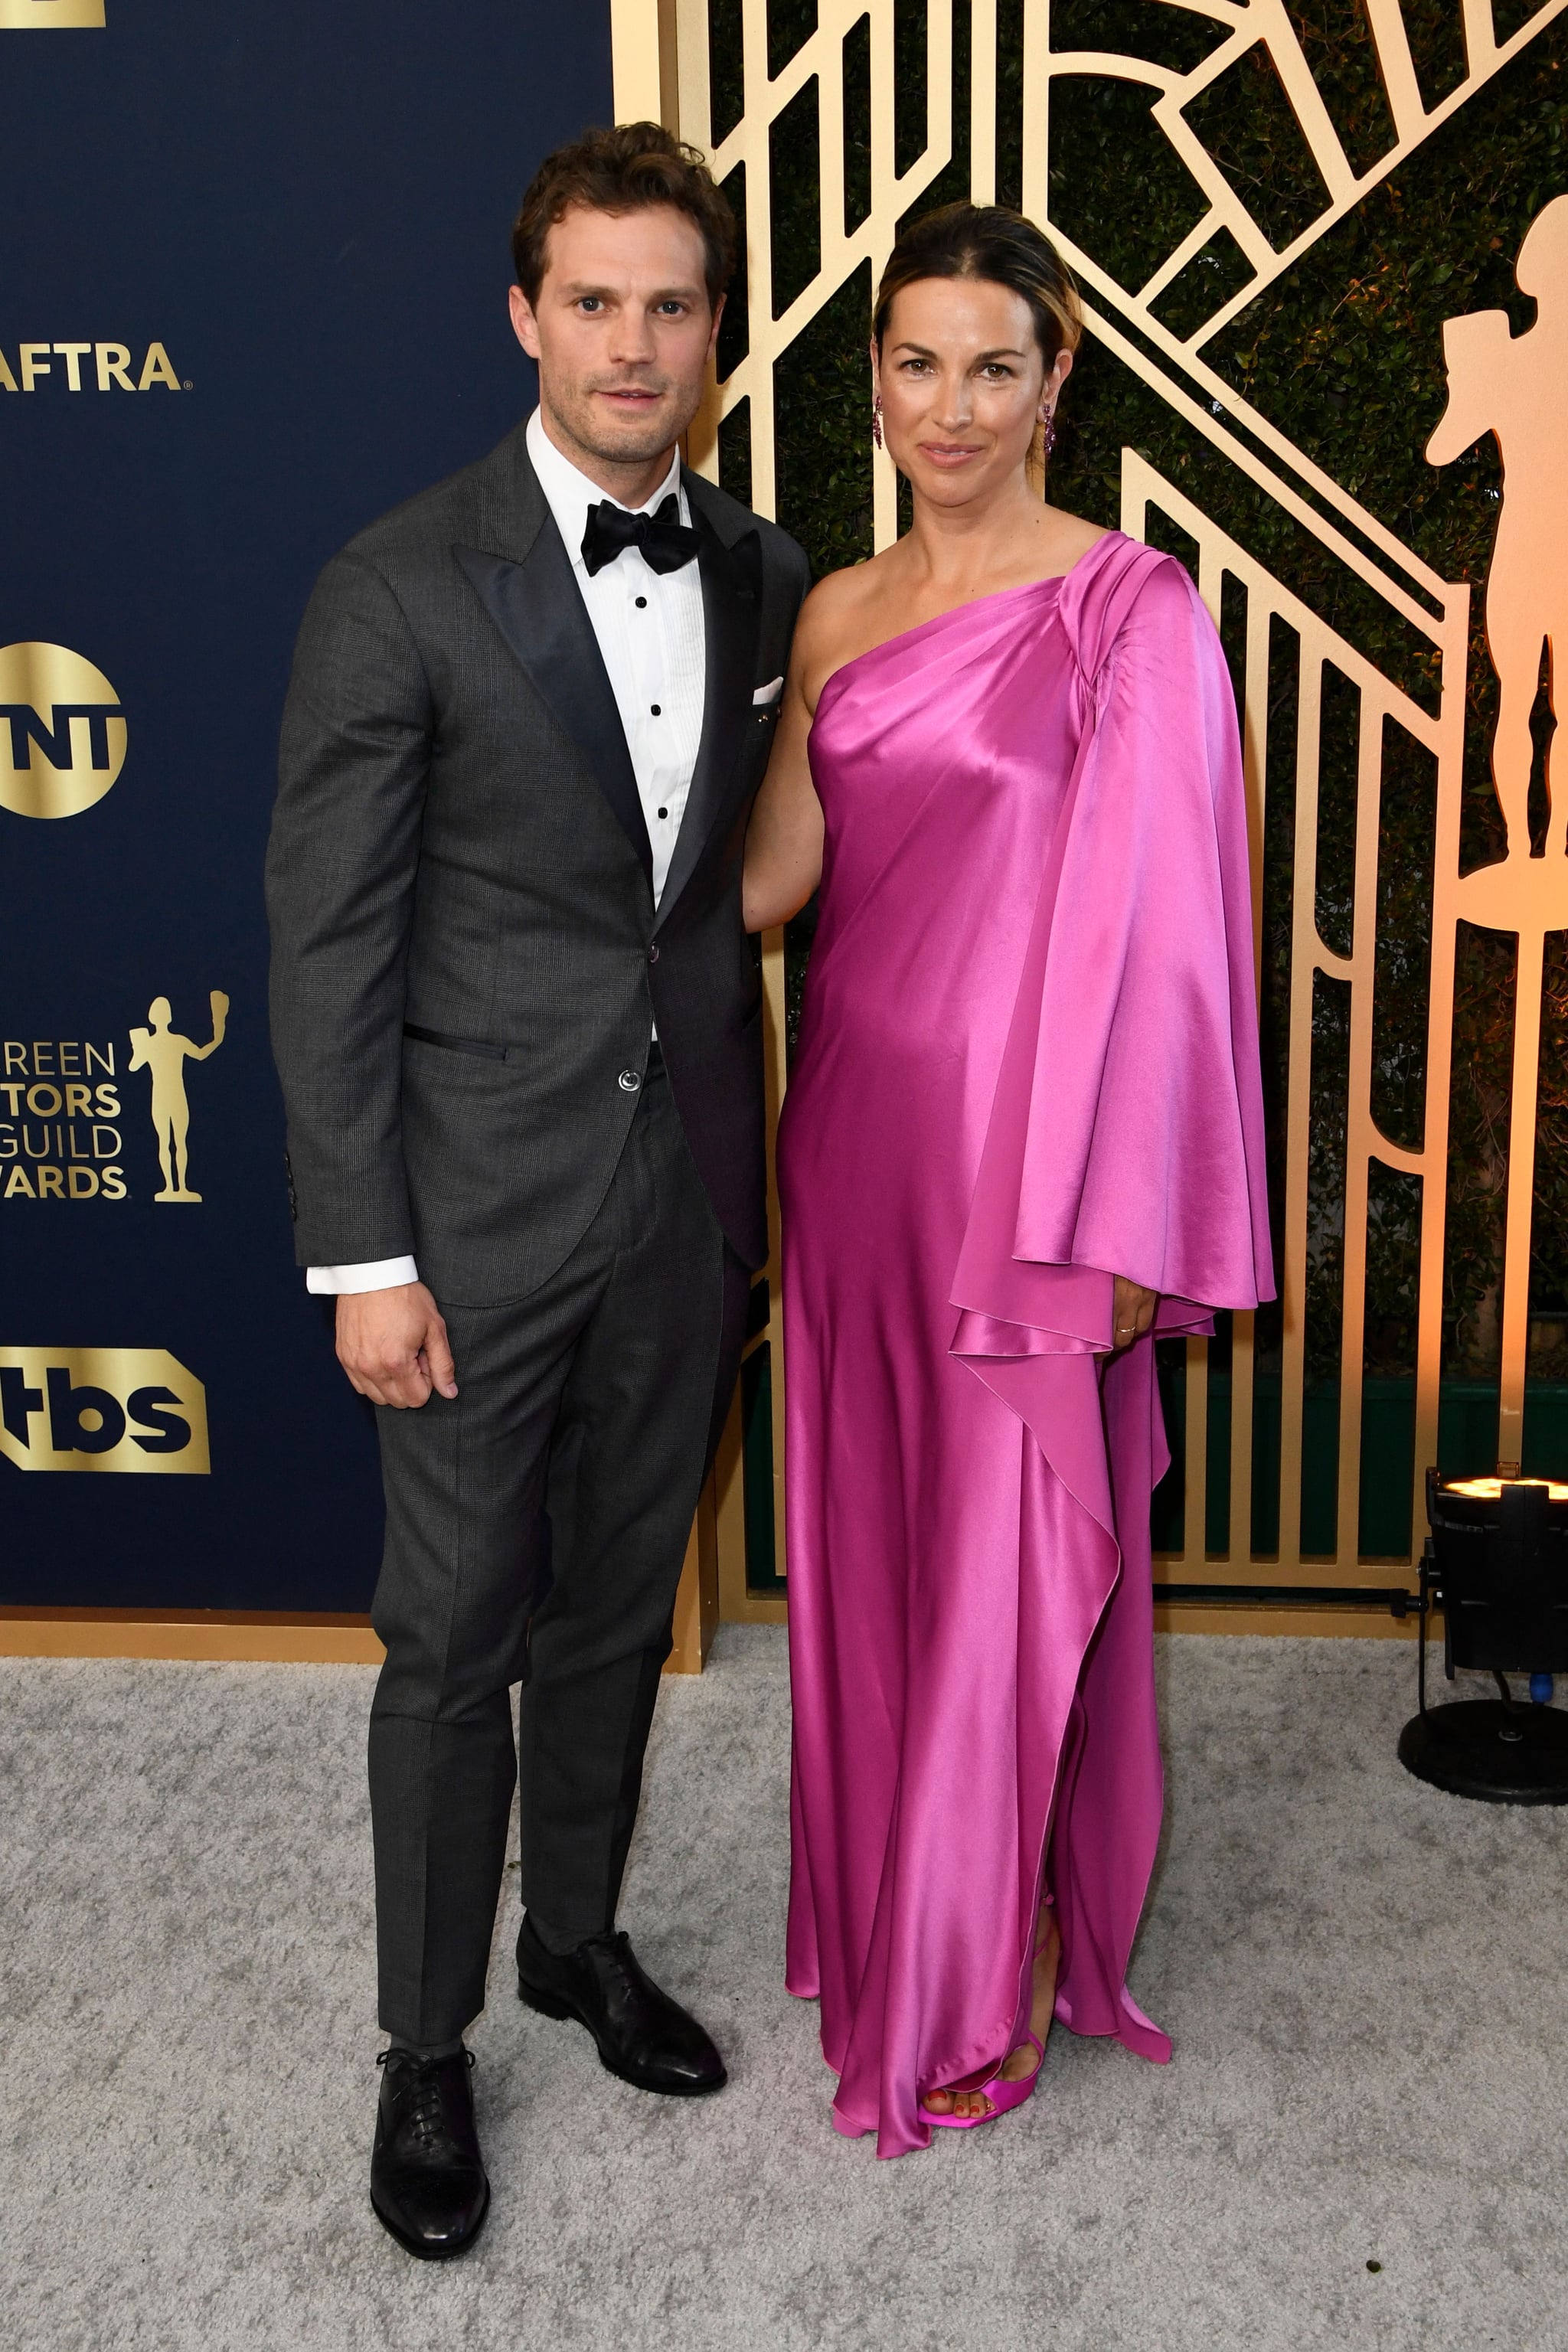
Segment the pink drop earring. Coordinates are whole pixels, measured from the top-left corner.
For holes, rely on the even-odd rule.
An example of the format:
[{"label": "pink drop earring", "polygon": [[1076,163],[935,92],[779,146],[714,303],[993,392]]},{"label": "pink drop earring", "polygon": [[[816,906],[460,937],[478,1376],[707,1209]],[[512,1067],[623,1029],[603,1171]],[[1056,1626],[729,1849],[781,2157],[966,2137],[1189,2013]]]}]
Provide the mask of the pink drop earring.
[{"label": "pink drop earring", "polygon": [[881,419],[882,401],[879,394],[874,398],[871,425],[871,436],[874,446],[878,450],[881,450],[884,445]]},{"label": "pink drop earring", "polygon": [[1044,430],[1044,455],[1048,459],[1055,446],[1057,436],[1055,423],[1055,402],[1046,412],[1043,421]]}]

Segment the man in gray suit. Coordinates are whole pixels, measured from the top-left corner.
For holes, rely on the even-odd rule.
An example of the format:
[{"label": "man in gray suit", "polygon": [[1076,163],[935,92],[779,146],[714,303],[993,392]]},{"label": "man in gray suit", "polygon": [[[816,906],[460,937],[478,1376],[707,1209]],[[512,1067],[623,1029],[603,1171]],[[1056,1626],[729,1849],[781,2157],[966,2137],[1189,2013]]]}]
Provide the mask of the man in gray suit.
[{"label": "man in gray suit", "polygon": [[371,2193],[384,2224],[416,2255],[460,2252],[489,2208],[462,2033],[481,2007],[517,1763],[509,1689],[521,1683],[521,1997],[540,2011],[586,2024],[607,2068],[647,2090],[690,2095],[721,2087],[724,2065],[703,2029],[643,1973],[615,1916],[685,1542],[738,1366],[751,1276],[766,1256],[759,973],[739,909],[742,837],[769,747],[806,562],[792,541],[681,467],[676,445],[698,409],[733,257],[733,222],[701,163],[654,124],[592,133],[540,168],[514,229],[513,325],[540,368],[540,408],[489,457],[369,527],[325,568],[304,620],[288,704],[268,868],[274,1046],[286,1099],[297,1253],[312,1288],[337,1293],[337,1352],[353,1386],[377,1407],[388,1525],[373,1621],[386,1647],[369,1738],[384,2053]]}]

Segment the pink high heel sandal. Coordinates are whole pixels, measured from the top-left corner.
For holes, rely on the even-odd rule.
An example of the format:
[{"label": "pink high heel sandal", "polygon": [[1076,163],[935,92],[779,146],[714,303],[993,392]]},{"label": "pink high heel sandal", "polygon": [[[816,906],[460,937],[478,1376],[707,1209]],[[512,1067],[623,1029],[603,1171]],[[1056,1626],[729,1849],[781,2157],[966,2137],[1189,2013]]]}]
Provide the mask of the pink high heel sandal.
[{"label": "pink high heel sandal", "polygon": [[[1037,2083],[1045,2054],[1044,2042],[1027,2026],[1024,2036],[1037,2053],[1036,2065],[1027,2075],[1015,2080],[1002,2080],[999,2068],[977,2081],[973,2077],[937,2087],[955,2097],[963,2093],[982,2092],[988,2102],[985,2110],[976,2115],[937,2114],[930,2109],[923,2099],[920,2103],[920,2114],[926,2122],[935,2127],[970,2128],[1019,2107],[1030,2095]],[[1041,1957],[1049,1941],[1049,1932],[1034,1951],[1031,1965]],[[1058,1935],[1058,1974],[1060,1969],[1059,1930]]]},{"label": "pink high heel sandal", "polygon": [[985,2111],[975,2115],[937,2114],[921,2102],[920,2111],[923,2119],[934,2127],[968,2128],[991,2120],[1023,2105],[1034,2089],[1044,2056],[1044,2044],[1030,2028],[1026,2028],[1026,2039],[1033,2044],[1037,2054],[1036,2066],[1027,2076],[1013,2080],[1002,2080],[998,2071],[977,2083],[970,2081],[939,2086],[956,2097],[961,2093],[980,2091],[987,2100]]}]

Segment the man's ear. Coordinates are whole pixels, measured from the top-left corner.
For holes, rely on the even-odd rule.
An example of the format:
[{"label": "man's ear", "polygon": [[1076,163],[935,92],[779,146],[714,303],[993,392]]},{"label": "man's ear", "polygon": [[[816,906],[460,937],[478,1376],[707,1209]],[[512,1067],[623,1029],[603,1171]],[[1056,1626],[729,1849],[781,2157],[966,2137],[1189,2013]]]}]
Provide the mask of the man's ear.
[{"label": "man's ear", "polygon": [[526,353],[536,361],[541,357],[539,330],[532,307],[521,286],[514,284],[509,290],[509,308],[512,327],[518,341]]},{"label": "man's ear", "polygon": [[727,297],[721,293],[713,310],[708,352],[710,357],[714,355]]}]

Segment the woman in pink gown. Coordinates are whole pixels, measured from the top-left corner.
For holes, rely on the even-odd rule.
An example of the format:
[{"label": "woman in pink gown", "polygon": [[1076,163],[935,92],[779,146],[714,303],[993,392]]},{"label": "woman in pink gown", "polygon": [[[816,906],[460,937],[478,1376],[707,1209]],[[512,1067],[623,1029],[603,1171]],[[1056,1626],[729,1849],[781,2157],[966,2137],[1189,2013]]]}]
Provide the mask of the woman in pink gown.
[{"label": "woman in pink gown", "polygon": [[1167,1460],[1154,1379],[1153,1334],[1208,1330],[1215,1307],[1251,1307],[1270,1289],[1243,782],[1234,702],[1213,624],[1175,562],[1046,506],[1030,479],[1078,340],[1072,286],[1046,239],[1015,215],[956,206],[914,226],[890,260],[877,310],[878,420],[913,492],[913,529],[892,551],[820,583],[803,614],[773,756],[747,848],[748,922],[777,923],[821,885],[820,913],[779,1146],[784,1255],[789,1602],[795,1737],[787,1984],[819,2003],[837,2128],[894,2157],[1017,2105],[1032,2087],[1050,2019],[1163,2062],[1170,2044],[1127,1992],[1126,1970],[1155,1851],[1163,1798],[1152,1673],[1149,1499]]}]

